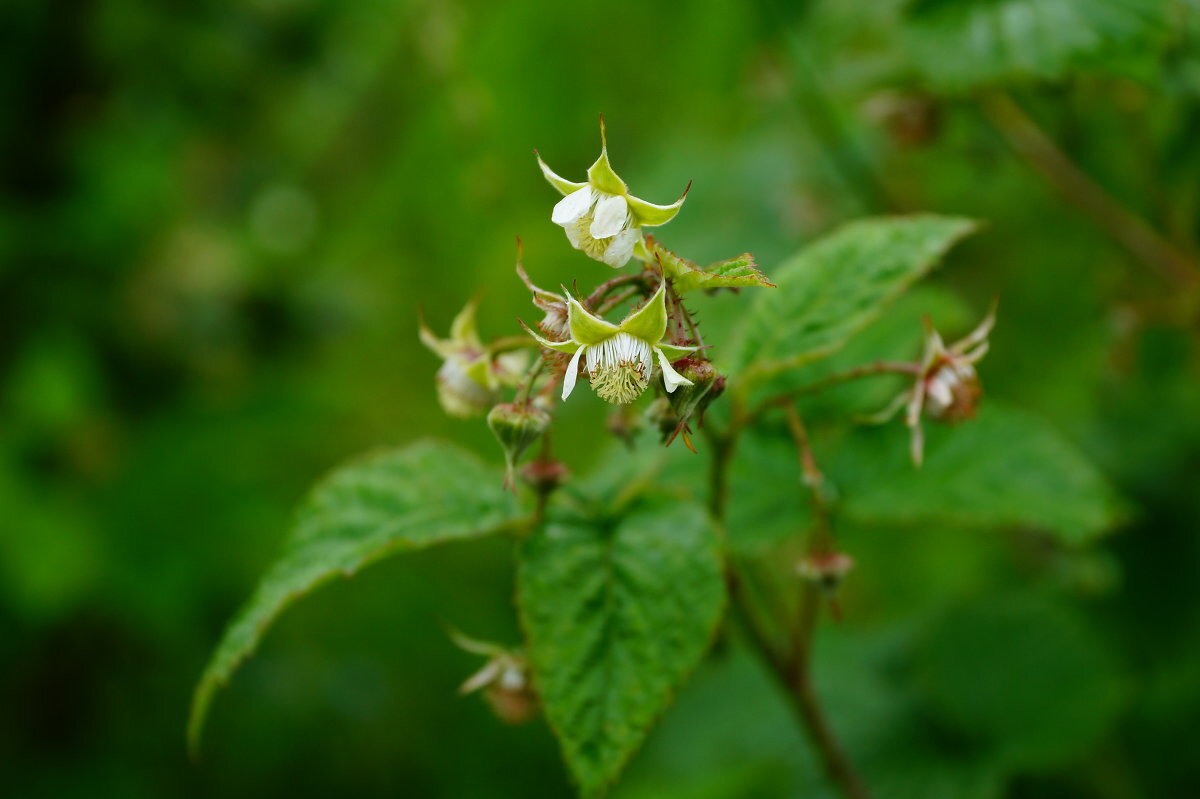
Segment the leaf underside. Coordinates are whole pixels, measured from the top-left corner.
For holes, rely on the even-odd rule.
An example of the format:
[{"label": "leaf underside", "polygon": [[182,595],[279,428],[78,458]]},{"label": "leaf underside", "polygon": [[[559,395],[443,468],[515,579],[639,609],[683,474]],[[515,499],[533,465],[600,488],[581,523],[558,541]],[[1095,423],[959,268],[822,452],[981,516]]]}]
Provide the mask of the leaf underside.
[{"label": "leaf underside", "polygon": [[361,568],[387,555],[490,533],[520,517],[515,497],[504,491],[500,474],[456,447],[434,442],[421,442],[399,449],[375,453],[341,468],[316,487],[297,513],[290,537],[283,552],[226,629],[195,690],[188,729],[189,749],[196,755],[207,713],[217,690],[226,683],[239,665],[254,651],[267,629],[289,604],[336,576],[351,576]]}]

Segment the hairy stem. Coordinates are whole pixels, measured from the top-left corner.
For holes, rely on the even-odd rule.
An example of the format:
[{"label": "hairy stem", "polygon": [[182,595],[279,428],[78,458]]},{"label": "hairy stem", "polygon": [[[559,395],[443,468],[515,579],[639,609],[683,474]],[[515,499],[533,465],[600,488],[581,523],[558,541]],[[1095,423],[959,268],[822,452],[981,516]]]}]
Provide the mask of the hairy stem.
[{"label": "hairy stem", "polygon": [[592,310],[598,315],[602,315],[613,309],[632,297],[642,292],[642,288],[637,286],[632,286],[608,298]]},{"label": "hairy stem", "polygon": [[805,582],[793,651],[789,662],[785,679],[791,691],[796,709],[814,747],[818,752],[827,775],[847,799],[869,799],[870,794],[854,768],[828,722],[815,692],[811,677],[812,635],[816,625],[820,596],[817,587],[811,582]]},{"label": "hairy stem", "polygon": [[814,382],[782,393],[764,400],[747,415],[752,422],[772,407],[788,405],[801,396],[810,395],[843,383],[866,377],[889,374],[909,375],[914,376],[920,373],[921,365],[914,362],[876,361],[831,374]]},{"label": "hairy stem", "polygon": [[601,284],[583,301],[583,305],[591,310],[610,293],[618,288],[631,284],[642,283],[646,282],[642,273],[636,274],[622,274],[608,280]]},{"label": "hairy stem", "polygon": [[[869,799],[869,794],[833,732],[816,695],[811,678],[812,639],[816,624],[820,597],[815,585],[809,581],[803,582],[799,616],[793,629],[789,650],[783,653],[775,644],[770,633],[761,623],[741,579],[731,565],[727,573],[727,583],[732,603],[753,645],[789,694],[794,708],[830,780],[846,799]],[[704,428],[711,444],[709,504],[713,517],[722,522],[727,512],[729,466],[736,446],[736,437],[744,420],[735,408],[735,421],[723,435]],[[820,474],[809,450],[809,460],[814,473]],[[807,451],[807,433],[800,422],[803,440]],[[828,526],[823,522],[822,527],[828,532]]]},{"label": "hairy stem", "polygon": [[1145,266],[1173,285],[1195,287],[1200,279],[1200,265],[1186,255],[1141,217],[1122,205],[1069,158],[1008,93],[997,92],[983,96],[981,101],[982,109],[992,125],[1020,157],[1066,199],[1082,211]]}]

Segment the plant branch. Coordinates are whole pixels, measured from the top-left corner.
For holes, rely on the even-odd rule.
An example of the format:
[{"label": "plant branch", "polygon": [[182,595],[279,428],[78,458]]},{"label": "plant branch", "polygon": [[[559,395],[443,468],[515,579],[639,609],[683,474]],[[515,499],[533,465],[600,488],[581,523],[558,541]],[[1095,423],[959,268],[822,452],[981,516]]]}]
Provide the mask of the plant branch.
[{"label": "plant branch", "polygon": [[538,377],[546,366],[546,362],[544,357],[537,357],[535,362],[526,373],[516,393],[514,401],[516,404],[528,403],[532,389]]},{"label": "plant branch", "polygon": [[752,422],[773,406],[781,406],[790,404],[799,397],[814,394],[842,383],[866,377],[888,374],[917,375],[921,370],[920,364],[912,362],[876,361],[831,374],[811,383],[787,391],[764,400],[747,415]]},{"label": "plant branch", "polygon": [[997,92],[982,96],[981,103],[984,114],[1013,150],[1067,200],[1081,210],[1140,262],[1171,285],[1195,287],[1200,279],[1200,266],[1142,218],[1122,205],[1069,158],[1063,151],[1007,93]]},{"label": "plant branch", "polygon": [[637,286],[632,286],[607,299],[594,309],[594,313],[598,315],[602,315],[613,309],[632,297],[642,292],[642,288]]},{"label": "plant branch", "polygon": [[590,310],[592,309],[611,292],[620,287],[635,283],[645,283],[642,272],[637,274],[622,274],[603,282],[583,301],[583,305]]},{"label": "plant branch", "polygon": [[[869,799],[869,795],[828,722],[816,695],[811,678],[812,639],[816,624],[820,598],[815,585],[810,580],[803,583],[799,617],[795,626],[789,652],[781,654],[768,632],[759,621],[744,585],[731,565],[727,573],[727,584],[732,602],[753,644],[788,693],[799,718],[831,781],[846,799]],[[713,517],[722,522],[727,512],[728,473],[740,424],[746,420],[735,412],[735,424],[723,435],[706,428],[712,450],[709,502]],[[820,475],[808,444],[808,436],[798,415],[791,409],[799,426],[798,442],[803,441],[801,459],[806,473]],[[828,525],[823,520],[821,526],[828,532]],[[820,491],[819,482],[813,490]]]},{"label": "plant branch", "polygon": [[[815,747],[821,755],[823,764],[829,777],[848,799],[865,799],[870,796],[835,735],[816,696],[812,680],[811,659],[813,642],[822,596],[817,583],[806,578],[801,584],[798,616],[793,626],[790,650],[788,655],[786,680],[795,698],[796,707]],[[785,407],[789,429],[795,441],[804,483],[809,487],[817,520],[806,547],[811,555],[832,552],[832,533],[824,490],[824,476],[817,465],[806,426],[794,405],[788,403]]]},{"label": "plant branch", "polygon": [[489,344],[488,349],[492,354],[497,354],[525,348],[534,348],[539,346],[537,342],[531,337],[527,335],[519,335],[515,336],[508,336],[497,339],[493,341]]}]

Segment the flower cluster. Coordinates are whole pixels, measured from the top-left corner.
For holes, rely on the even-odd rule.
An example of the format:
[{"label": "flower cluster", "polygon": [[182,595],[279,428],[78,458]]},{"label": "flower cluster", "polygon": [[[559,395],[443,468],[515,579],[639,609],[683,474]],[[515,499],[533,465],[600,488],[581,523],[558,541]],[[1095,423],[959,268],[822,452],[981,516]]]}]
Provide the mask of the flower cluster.
[{"label": "flower cluster", "polygon": [[[669,223],[681,210],[691,183],[674,203],[659,205],[634,196],[610,164],[604,121],[600,119],[601,153],[580,183],[559,176],[537,155],[543,177],[563,196],[551,209],[550,220],[563,228],[571,246],[593,259],[618,269],[633,262],[637,270],[606,280],[587,295],[545,290],[534,284],[523,266],[520,239],[516,271],[542,315],[535,329],[525,326],[529,336],[483,344],[475,331],[473,302],[454,321],[449,339],[439,339],[421,322],[421,340],[444,361],[438,373],[438,396],[446,413],[461,417],[488,414],[488,423],[505,452],[507,482],[512,483],[519,458],[551,428],[554,402],[570,398],[582,375],[598,397],[617,406],[628,406],[653,388],[666,410],[654,408],[645,415],[645,423],[659,428],[667,444],[682,432],[689,448],[691,425],[701,424],[706,406],[720,394],[725,382],[712,366],[693,319],[680,296],[686,289],[719,287],[720,276],[701,272],[695,265],[643,236],[643,230]],[[748,254],[741,257],[735,282],[761,278]],[[530,361],[518,350],[524,347],[540,349],[542,357]],[[544,439],[541,471],[554,466]],[[516,389],[510,402],[501,398],[503,388]],[[621,321],[605,318],[625,305]],[[547,482],[523,475],[535,488]]]}]

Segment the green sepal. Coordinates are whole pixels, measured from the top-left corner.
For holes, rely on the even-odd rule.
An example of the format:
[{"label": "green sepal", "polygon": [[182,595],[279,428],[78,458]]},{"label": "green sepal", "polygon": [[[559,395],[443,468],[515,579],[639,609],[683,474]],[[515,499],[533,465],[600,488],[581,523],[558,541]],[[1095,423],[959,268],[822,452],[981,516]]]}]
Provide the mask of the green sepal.
[{"label": "green sepal", "polygon": [[673,362],[683,358],[690,354],[699,350],[699,346],[678,346],[660,342],[656,345],[658,349],[662,350],[669,360]]},{"label": "green sepal", "polygon": [[632,256],[636,259],[646,263],[653,263],[655,259],[648,249],[645,236],[642,236],[635,244]]},{"label": "green sepal", "polygon": [[443,359],[451,357],[455,353],[455,349],[450,341],[440,339],[434,334],[425,321],[423,314],[420,314],[418,319],[419,337],[424,346]]},{"label": "green sepal", "polygon": [[618,176],[612,168],[608,159],[604,120],[601,116],[600,125],[602,144],[602,151],[598,159],[588,170],[588,182],[597,190],[613,195],[628,195],[628,188],[624,181]]},{"label": "green sepal", "polygon": [[630,195],[625,196],[637,227],[651,227],[665,224],[675,217],[684,202],[691,185],[690,181],[683,193],[677,201],[668,205],[658,205]]},{"label": "green sepal", "polygon": [[530,336],[532,336],[542,347],[567,354],[573,354],[579,350],[582,345],[570,340],[562,342],[552,342],[541,336],[522,322],[522,326]]},{"label": "green sepal", "polygon": [[461,348],[482,349],[482,344],[477,334],[476,320],[477,300],[472,298],[452,321],[450,332],[451,342]]},{"label": "green sepal", "polygon": [[610,338],[620,332],[620,328],[601,318],[592,314],[576,299],[568,294],[568,322],[572,340],[578,344],[588,346],[598,344]]},{"label": "green sepal", "polygon": [[556,173],[549,167],[535,149],[535,154],[540,168],[546,180],[564,196],[574,192],[588,185],[587,182],[575,182],[567,180]]},{"label": "green sepal", "polygon": [[496,382],[494,377],[490,368],[490,359],[487,357],[478,357],[470,361],[462,359],[465,374],[474,382],[489,389],[495,388]]},{"label": "green sepal", "polygon": [[620,331],[653,344],[659,342],[665,334],[667,325],[667,318],[665,306],[665,281],[643,307],[635,311],[625,318],[618,327]]}]

